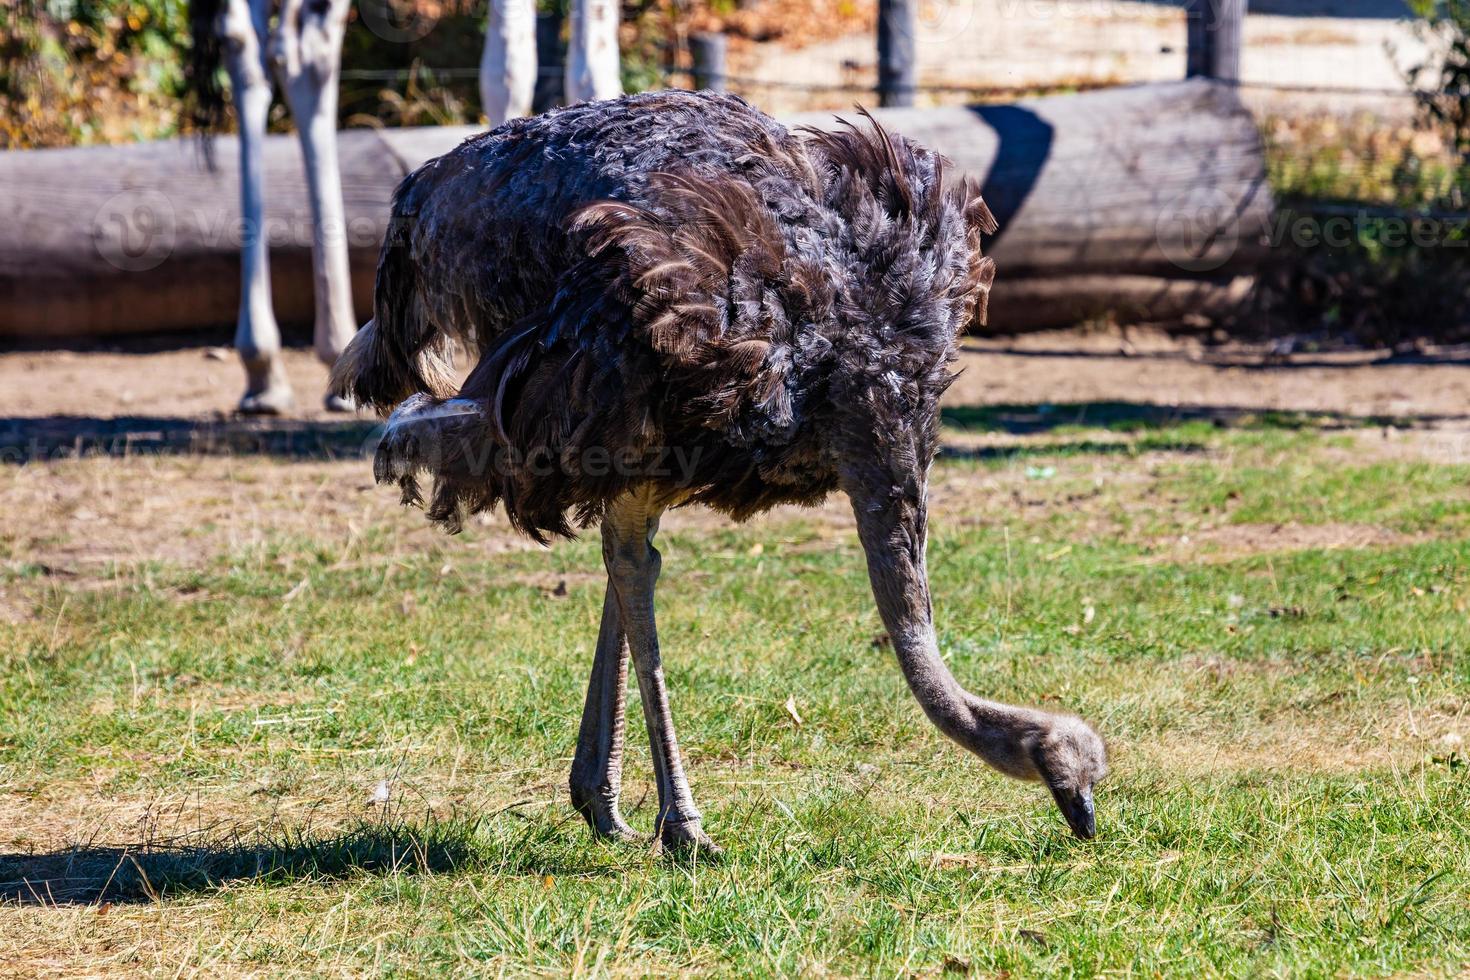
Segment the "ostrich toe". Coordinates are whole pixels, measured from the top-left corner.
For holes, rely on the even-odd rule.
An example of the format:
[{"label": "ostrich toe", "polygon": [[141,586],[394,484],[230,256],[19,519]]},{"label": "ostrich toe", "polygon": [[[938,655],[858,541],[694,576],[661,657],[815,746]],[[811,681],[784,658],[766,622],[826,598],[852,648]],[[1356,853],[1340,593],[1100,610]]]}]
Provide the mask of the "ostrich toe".
[{"label": "ostrich toe", "polygon": [[720,858],[724,852],[702,829],[699,821],[664,821],[659,829],[659,846],[664,854],[679,857],[687,856],[705,859]]},{"label": "ostrich toe", "polygon": [[294,407],[294,397],[289,383],[277,358],[250,354],[242,357],[247,377],[246,391],[238,405],[237,412],[242,415],[284,415]]},{"label": "ostrich toe", "polygon": [[247,391],[239,403],[237,410],[239,414],[253,416],[284,415],[294,407],[294,398],[289,388],[278,385],[273,385],[260,391]]},{"label": "ostrich toe", "polygon": [[584,818],[596,836],[624,843],[645,842],[646,837],[637,833],[623,820],[617,799],[595,792],[583,794],[573,790],[573,806]]}]

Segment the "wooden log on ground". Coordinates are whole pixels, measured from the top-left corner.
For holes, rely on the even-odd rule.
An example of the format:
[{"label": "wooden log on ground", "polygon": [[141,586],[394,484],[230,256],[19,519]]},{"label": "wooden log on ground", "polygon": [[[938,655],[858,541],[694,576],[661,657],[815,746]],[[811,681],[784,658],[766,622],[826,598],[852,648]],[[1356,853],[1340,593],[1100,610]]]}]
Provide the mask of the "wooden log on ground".
[{"label": "wooden log on ground", "polygon": [[[984,107],[878,110],[883,124],[947,154],[960,172],[979,180],[1002,228],[986,245],[1000,266],[987,332],[998,333],[1065,325],[1109,313],[1126,320],[1167,320],[1227,304],[1265,255],[1271,207],[1258,131],[1230,85],[1195,79]],[[236,317],[240,229],[235,141],[220,138],[214,147],[218,170],[208,171],[192,142],[0,153],[0,337],[40,339],[229,327]],[[356,305],[362,320],[369,314],[373,271],[393,189],[404,174],[477,131],[470,127],[343,131],[341,152]],[[299,148],[294,136],[266,140],[267,230],[272,242],[272,278],[278,319],[287,327],[309,325],[312,315],[309,212]],[[834,126],[830,113],[788,120]]]},{"label": "wooden log on ground", "polygon": [[[234,326],[239,298],[239,248],[245,234],[239,206],[238,143],[232,136],[214,140],[215,171],[207,168],[197,141],[175,140],[118,146],[0,153],[0,272],[0,337],[57,338],[178,331]],[[373,275],[394,188],[403,176],[429,158],[449,151],[477,127],[429,127],[410,130],[350,130],[339,134],[342,171],[355,307],[364,321],[370,311]],[[271,244],[271,274],[276,314],[283,327],[309,326],[314,314],[310,252],[312,233],[305,176],[298,139],[291,135],[265,139],[266,233]]]},{"label": "wooden log on ground", "polygon": [[[998,268],[987,332],[1004,333],[1071,325],[1081,319],[1112,315],[1124,321],[1173,321],[1192,313],[1218,312],[1239,299],[1238,277],[1252,274],[1267,257],[1272,207],[1259,131],[1233,86],[1201,78],[1042,98],[995,106],[881,110],[876,114],[887,127],[946,154],[958,170],[978,180],[1001,229],[985,243]],[[832,115],[812,114],[795,121],[831,125]]]}]

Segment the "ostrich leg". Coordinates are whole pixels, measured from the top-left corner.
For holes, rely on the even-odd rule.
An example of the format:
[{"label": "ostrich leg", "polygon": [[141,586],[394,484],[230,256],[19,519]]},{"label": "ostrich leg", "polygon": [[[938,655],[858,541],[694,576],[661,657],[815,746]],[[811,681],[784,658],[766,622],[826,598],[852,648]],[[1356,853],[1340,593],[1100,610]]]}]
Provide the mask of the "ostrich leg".
[{"label": "ostrich leg", "polygon": [[242,230],[243,234],[241,260],[242,292],[235,341],[247,375],[247,387],[238,409],[245,414],[278,414],[288,410],[294,401],[280,361],[280,333],[272,310],[267,231],[264,226],[263,140],[271,98],[271,87],[264,57],[265,40],[268,36],[271,0],[228,0],[219,27],[224,44],[239,129]]},{"label": "ostrich leg", "polygon": [[[284,0],[271,56],[282,82],[301,140],[313,220],[314,346],[318,358],[327,365],[333,364],[357,330],[352,299],[346,223],[337,147],[338,84],[343,37],[351,0]],[[329,410],[350,410],[352,405],[336,395],[327,395],[325,404]]]},{"label": "ostrich leg", "polygon": [[654,592],[661,559],[653,543],[663,506],[648,489],[624,496],[609,507],[602,522],[604,559],[638,680],[659,796],[656,834],[666,849],[694,848],[709,854],[719,854],[719,848],[701,831],[701,815],[695,805],[685,777],[664,682],[654,614]]},{"label": "ostrich leg", "polygon": [[483,109],[492,128],[508,120],[530,114],[537,77],[536,13],[534,0],[491,0],[487,19],[485,41],[480,67],[479,86]]},{"label": "ostrich leg", "polygon": [[615,592],[610,582],[606,594],[600,631],[570,779],[572,803],[598,835],[632,841],[637,836],[622,818],[619,808],[625,723],[624,708],[629,650],[627,639],[622,629]]},{"label": "ostrich leg", "polygon": [[622,93],[618,36],[620,6],[615,0],[572,0],[570,10],[570,27],[567,62],[565,70],[565,92],[568,105],[582,101],[614,98]]}]

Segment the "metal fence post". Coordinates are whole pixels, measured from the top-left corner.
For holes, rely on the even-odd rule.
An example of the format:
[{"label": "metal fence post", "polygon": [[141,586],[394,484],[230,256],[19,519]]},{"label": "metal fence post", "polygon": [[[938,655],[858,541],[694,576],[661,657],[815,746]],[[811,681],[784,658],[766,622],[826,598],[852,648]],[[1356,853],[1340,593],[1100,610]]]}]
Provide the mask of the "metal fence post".
[{"label": "metal fence post", "polygon": [[916,32],[917,28],[917,0],[878,0],[878,93],[880,106],[912,106],[917,85]]},{"label": "metal fence post", "polygon": [[726,91],[726,37],[722,34],[700,32],[689,34],[688,41],[692,65],[693,84],[696,89],[707,89],[713,91]]},{"label": "metal fence post", "polygon": [[1243,26],[1248,0],[1191,0],[1187,8],[1187,76],[1213,78],[1236,83],[1240,77]]},{"label": "metal fence post", "polygon": [[537,13],[536,30],[536,40],[538,63],[538,74],[533,96],[533,112],[538,114],[565,103],[564,82],[565,47],[561,38],[564,19],[560,11]]}]

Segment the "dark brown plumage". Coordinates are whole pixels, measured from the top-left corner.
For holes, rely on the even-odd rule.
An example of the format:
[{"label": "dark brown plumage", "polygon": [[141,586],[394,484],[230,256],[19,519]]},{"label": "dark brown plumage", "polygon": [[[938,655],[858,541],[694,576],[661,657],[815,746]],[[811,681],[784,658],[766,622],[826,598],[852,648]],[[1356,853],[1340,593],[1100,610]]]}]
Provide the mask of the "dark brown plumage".
[{"label": "dark brown plumage", "polygon": [[[377,455],[379,478],[400,481],[407,501],[419,500],[418,474],[433,476],[428,515],[455,530],[466,514],[502,503],[514,524],[539,539],[594,521],[609,498],[648,478],[675,486],[685,501],[703,502],[739,519],[781,502],[811,503],[838,487],[846,436],[925,430],[908,452],[933,453],[933,420],[957,336],[983,310],[994,266],[980,254],[980,235],[994,223],[971,183],[946,185],[942,158],[877,126],[794,134],[734,96],[666,91],[578,106],[500,127],[423,166],[400,185],[378,272],[374,318],[333,372],[337,389],[384,412],[420,392],[396,417]],[[465,339],[479,360],[450,410],[437,404],[451,395],[443,360],[453,337]]]}]

